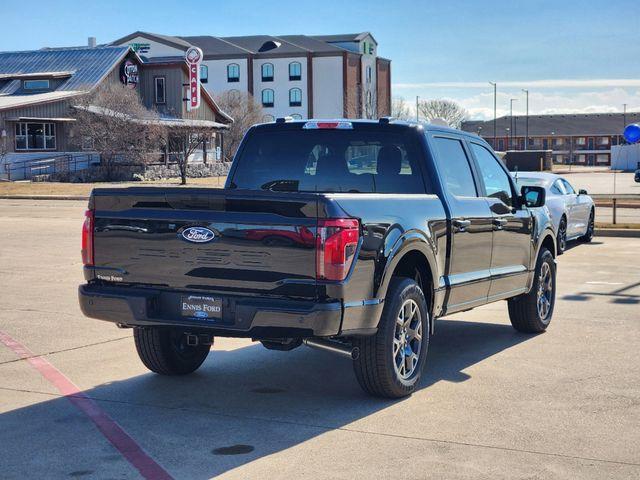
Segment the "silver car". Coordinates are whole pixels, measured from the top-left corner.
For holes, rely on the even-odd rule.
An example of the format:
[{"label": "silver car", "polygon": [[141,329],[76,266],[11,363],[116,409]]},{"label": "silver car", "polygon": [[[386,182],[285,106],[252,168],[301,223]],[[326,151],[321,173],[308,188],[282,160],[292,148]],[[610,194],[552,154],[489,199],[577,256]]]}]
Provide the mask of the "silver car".
[{"label": "silver car", "polygon": [[546,191],[546,206],[549,210],[556,233],[558,255],[566,249],[567,242],[571,240],[580,239],[587,242],[591,241],[594,230],[595,206],[592,199],[585,190],[576,191],[566,179],[556,174],[544,172],[520,172],[512,174],[518,185],[543,186]]}]

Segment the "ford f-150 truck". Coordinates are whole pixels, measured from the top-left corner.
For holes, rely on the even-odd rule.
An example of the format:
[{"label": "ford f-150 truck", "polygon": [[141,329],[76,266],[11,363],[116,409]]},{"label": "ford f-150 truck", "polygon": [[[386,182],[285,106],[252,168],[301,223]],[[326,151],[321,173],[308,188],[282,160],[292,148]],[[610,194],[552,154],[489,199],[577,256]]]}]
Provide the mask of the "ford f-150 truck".
[{"label": "ford f-150 truck", "polygon": [[289,351],[303,344],[351,356],[359,385],[372,395],[394,398],[408,395],[416,388],[426,361],[429,338],[437,329],[437,318],[500,300],[507,300],[510,320],[517,331],[536,333],[546,330],[553,315],[556,273],[554,232],[544,206],[544,188],[530,186],[518,191],[510,175],[487,143],[477,136],[438,126],[383,119],[377,120],[292,121],[288,118],[250,128],[238,149],[224,189],[164,187],[105,188],[92,191],[83,229],[82,251],[86,283],[79,287],[80,306],[85,315],[132,328],[140,360],[152,371],[167,375],[187,374],[197,369],[208,355],[215,336],[252,338],[270,349]]}]

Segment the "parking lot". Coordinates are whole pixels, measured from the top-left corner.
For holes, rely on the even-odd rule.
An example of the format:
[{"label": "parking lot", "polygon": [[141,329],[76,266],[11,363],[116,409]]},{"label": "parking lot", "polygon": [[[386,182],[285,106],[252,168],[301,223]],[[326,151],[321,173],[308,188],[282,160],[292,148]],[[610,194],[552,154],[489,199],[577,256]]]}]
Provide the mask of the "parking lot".
[{"label": "parking lot", "polygon": [[421,389],[410,398],[392,402],[368,397],[359,389],[349,360],[302,347],[292,352],[269,351],[249,340],[218,339],[203,368],[187,378],[166,378],[149,373],[138,360],[130,330],[118,330],[112,324],[84,318],[77,307],[76,287],[81,281],[80,230],[85,202],[61,201],[0,200],[0,477],[4,479],[33,478],[140,478],[143,471],[150,478],[356,478],[640,478],[640,238],[595,238],[591,244],[572,246],[558,261],[558,299],[553,321],[546,334],[522,335],[511,328],[504,301],[437,321]]}]

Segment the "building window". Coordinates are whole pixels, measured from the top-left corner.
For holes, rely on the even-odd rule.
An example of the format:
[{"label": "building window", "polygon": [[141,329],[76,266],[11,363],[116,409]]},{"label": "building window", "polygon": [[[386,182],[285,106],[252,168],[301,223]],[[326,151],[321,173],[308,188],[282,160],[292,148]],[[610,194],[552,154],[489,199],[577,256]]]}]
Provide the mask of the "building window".
[{"label": "building window", "polygon": [[582,154],[578,154],[580,155],[576,155],[576,159],[577,163],[586,163],[586,155]]},{"label": "building window", "polygon": [[303,117],[299,114],[297,113],[293,113],[289,115],[291,116],[290,117],[295,120],[301,120],[302,118]]},{"label": "building window", "polygon": [[155,99],[155,104],[162,104],[166,103],[165,77],[154,77]]},{"label": "building window", "polygon": [[597,154],[596,157],[596,161],[598,164],[607,163],[608,165],[609,161],[609,155],[607,154]]},{"label": "building window", "polygon": [[52,150],[56,148],[55,127],[55,123],[15,123],[15,140],[16,150]]},{"label": "building window", "polygon": [[274,68],[273,64],[269,63],[266,63],[261,65],[262,82],[272,82],[274,79]]},{"label": "building window", "polygon": [[265,123],[273,122],[275,119],[273,115],[272,115],[267,114],[262,117],[262,122]]},{"label": "building window", "polygon": [[498,139],[498,151],[504,151],[504,145],[505,147],[504,139]]},{"label": "building window", "polygon": [[289,90],[289,105],[293,107],[300,106],[302,105],[302,93],[301,89],[297,88],[293,88]]},{"label": "building window", "polygon": [[609,137],[599,137],[598,140],[598,145],[603,146],[608,146],[609,144]]},{"label": "building window", "polygon": [[206,65],[201,65],[200,70],[200,79],[201,83],[208,83],[208,66]]},{"label": "building window", "polygon": [[576,139],[576,145],[582,146],[586,145],[586,138],[584,137],[579,137],[577,138]]},{"label": "building window", "polygon": [[371,83],[372,79],[372,68],[371,66],[367,66],[366,71],[366,81],[367,83]]},{"label": "building window", "polygon": [[556,155],[555,158],[555,162],[559,164],[562,164],[564,161],[564,156],[562,155]]},{"label": "building window", "polygon": [[239,82],[240,78],[240,68],[238,64],[232,63],[234,64],[229,64],[227,67],[227,81],[230,82]]},{"label": "building window", "polygon": [[50,81],[47,79],[40,79],[38,80],[25,80],[23,83],[23,88],[26,90],[46,90],[50,88]]},{"label": "building window", "polygon": [[554,138],[552,142],[552,145],[555,147],[563,146],[564,144],[564,139],[562,138]]},{"label": "building window", "polygon": [[263,107],[273,107],[274,105],[274,91],[270,89],[266,89],[262,90],[262,103]]},{"label": "building window", "polygon": [[292,81],[296,81],[301,80],[301,63],[297,62],[291,62],[289,65],[289,80]]}]

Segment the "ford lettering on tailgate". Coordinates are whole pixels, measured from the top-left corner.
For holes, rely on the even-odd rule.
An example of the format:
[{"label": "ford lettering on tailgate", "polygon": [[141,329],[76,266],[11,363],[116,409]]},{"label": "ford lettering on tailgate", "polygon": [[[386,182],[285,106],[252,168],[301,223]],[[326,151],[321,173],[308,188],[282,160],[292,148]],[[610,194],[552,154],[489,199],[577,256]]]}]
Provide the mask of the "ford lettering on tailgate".
[{"label": "ford lettering on tailgate", "polygon": [[190,227],[183,230],[181,234],[182,238],[187,241],[194,243],[206,243],[211,241],[216,237],[213,231],[207,228],[203,227]]}]

